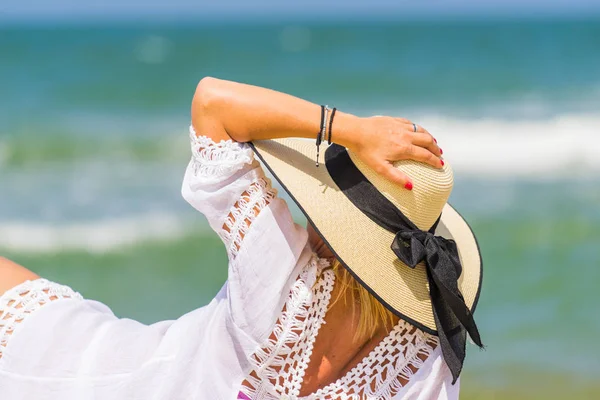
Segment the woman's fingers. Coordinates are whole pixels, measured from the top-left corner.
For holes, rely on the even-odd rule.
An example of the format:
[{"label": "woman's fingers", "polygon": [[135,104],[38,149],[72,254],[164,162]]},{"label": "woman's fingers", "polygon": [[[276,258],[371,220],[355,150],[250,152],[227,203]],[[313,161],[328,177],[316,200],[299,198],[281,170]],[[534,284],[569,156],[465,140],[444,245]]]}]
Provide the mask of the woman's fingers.
[{"label": "woman's fingers", "polygon": [[422,147],[412,145],[407,148],[406,153],[406,158],[417,161],[423,162],[428,164],[436,168],[443,168],[444,162],[430,151]]},{"label": "woman's fingers", "polygon": [[401,171],[388,162],[381,165],[377,170],[378,173],[392,182],[397,184],[403,187],[408,190],[412,190],[413,185],[409,177]]},{"label": "woman's fingers", "polygon": [[392,165],[395,160],[412,160],[428,164],[435,168],[442,168],[444,164],[441,158],[442,152],[432,135],[424,128],[406,119],[385,117],[371,118],[363,119],[364,124],[360,125],[361,135],[361,143],[355,149],[361,158],[378,173],[385,178],[407,189],[412,190],[412,182],[409,177]]},{"label": "woman's fingers", "polygon": [[439,157],[444,153],[437,144],[437,142],[433,136],[423,127],[408,120],[400,118],[396,120],[401,123],[407,134],[411,139],[413,145],[416,145],[427,149],[436,156]]},{"label": "woman's fingers", "polygon": [[440,148],[437,144],[434,139],[429,133],[425,133],[417,132],[412,137],[412,141],[413,145],[419,146],[425,148],[438,157],[442,156],[442,152]]},{"label": "woman's fingers", "polygon": [[[406,125],[408,130],[413,131],[411,132],[429,133],[424,127],[412,121],[402,118],[397,118],[397,121],[404,125]],[[416,126],[416,130],[415,132],[415,128]]]},{"label": "woman's fingers", "polygon": [[[416,132],[421,133],[425,133],[429,134],[429,133],[424,127],[419,125],[415,123],[414,127],[412,124],[411,122],[411,127],[413,131]],[[416,125],[417,130],[415,131],[414,130],[414,128]]]},{"label": "woman's fingers", "polygon": [[[422,126],[411,121],[403,119],[399,119],[399,123],[400,121],[408,131],[415,133],[423,133],[429,135],[433,138],[429,131]],[[416,126],[416,130],[415,132],[415,128]],[[435,143],[435,139],[433,139],[434,141]]]}]

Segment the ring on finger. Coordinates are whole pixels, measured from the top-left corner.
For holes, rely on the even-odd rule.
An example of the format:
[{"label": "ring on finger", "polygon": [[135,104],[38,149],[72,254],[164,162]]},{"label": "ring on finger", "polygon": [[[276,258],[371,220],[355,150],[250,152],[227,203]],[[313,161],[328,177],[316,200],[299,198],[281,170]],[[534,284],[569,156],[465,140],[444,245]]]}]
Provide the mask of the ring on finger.
[{"label": "ring on finger", "polygon": [[417,132],[418,128],[416,124],[415,123],[411,124],[413,125],[413,131],[416,132]]}]

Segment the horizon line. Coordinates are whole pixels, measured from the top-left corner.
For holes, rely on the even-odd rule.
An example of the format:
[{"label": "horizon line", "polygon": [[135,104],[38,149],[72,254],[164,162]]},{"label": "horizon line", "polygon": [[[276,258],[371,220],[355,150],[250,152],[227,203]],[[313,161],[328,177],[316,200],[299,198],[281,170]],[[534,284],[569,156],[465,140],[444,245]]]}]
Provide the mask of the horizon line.
[{"label": "horizon line", "polygon": [[564,10],[545,10],[545,12],[479,12],[426,13],[422,12],[388,13],[373,12],[369,13],[356,13],[352,12],[323,14],[316,16],[312,14],[278,12],[274,13],[238,14],[213,12],[209,13],[163,13],[159,14],[151,13],[137,15],[131,14],[106,13],[101,15],[85,13],[78,13],[67,15],[36,16],[31,14],[17,16],[3,14],[0,10],[0,23],[12,25],[27,25],[32,24],[49,25],[62,24],[69,25],[108,24],[112,23],[155,24],[182,24],[199,22],[213,24],[239,23],[251,25],[255,23],[267,23],[280,24],[293,23],[346,22],[427,22],[446,21],[450,22],[505,21],[533,21],[554,20],[558,21],[579,20],[594,20],[600,18],[600,7],[596,10],[564,12]]}]

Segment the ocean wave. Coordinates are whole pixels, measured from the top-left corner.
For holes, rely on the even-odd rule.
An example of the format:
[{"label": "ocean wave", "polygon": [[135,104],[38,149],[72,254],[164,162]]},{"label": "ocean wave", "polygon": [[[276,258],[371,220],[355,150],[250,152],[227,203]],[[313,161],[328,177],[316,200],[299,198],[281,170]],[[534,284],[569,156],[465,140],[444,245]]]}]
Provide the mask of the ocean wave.
[{"label": "ocean wave", "polygon": [[91,253],[104,253],[117,250],[127,246],[146,241],[154,241],[177,240],[194,231],[198,231],[198,226],[193,227],[182,218],[174,215],[162,214],[150,214],[141,216],[85,222],[76,222],[63,225],[57,225],[23,221],[5,222],[0,225],[0,249],[7,251],[35,253],[50,253],[66,251],[83,251]]},{"label": "ocean wave", "polygon": [[[460,174],[478,177],[503,177],[553,179],[574,175],[596,175],[600,170],[600,142],[597,138],[600,127],[600,117],[588,114],[566,114],[540,119],[476,118],[462,118],[425,112],[410,117],[429,130],[438,140],[444,151],[444,156]],[[18,136],[0,138],[0,167],[15,168],[44,165],[78,165],[125,162],[143,169],[150,163],[160,163],[180,167],[184,165],[188,150],[186,129],[182,128],[180,137],[171,133],[159,139],[142,137],[104,138],[98,136],[82,138],[74,134],[30,141]],[[399,113],[372,109],[371,115],[384,114],[395,115]]]},{"label": "ocean wave", "polygon": [[187,141],[184,128],[180,137],[172,134],[159,138],[151,137],[141,137],[134,134],[120,137],[112,136],[103,137],[99,136],[89,137],[73,132],[66,132],[56,135],[39,136],[38,134],[0,135],[0,167],[22,167],[92,161],[107,162],[130,161],[135,163],[170,161],[176,160],[180,154],[187,150]]},{"label": "ocean wave", "polygon": [[600,130],[600,118],[592,116],[572,115],[563,115],[543,120],[459,119],[429,115],[425,115],[417,121],[432,133],[444,151],[444,158],[450,162],[455,170],[461,174],[476,177],[531,178],[546,180],[553,180],[575,175],[581,177],[596,176],[600,169],[600,142],[597,138]]}]

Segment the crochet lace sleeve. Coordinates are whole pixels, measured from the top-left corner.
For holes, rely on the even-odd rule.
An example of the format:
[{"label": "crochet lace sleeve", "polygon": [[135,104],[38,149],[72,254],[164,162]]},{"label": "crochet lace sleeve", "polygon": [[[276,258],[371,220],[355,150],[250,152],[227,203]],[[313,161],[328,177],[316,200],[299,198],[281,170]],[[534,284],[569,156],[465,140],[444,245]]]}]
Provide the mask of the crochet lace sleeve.
[{"label": "crochet lace sleeve", "polygon": [[9,345],[11,337],[18,331],[29,316],[44,306],[52,302],[66,299],[77,300],[82,300],[82,296],[68,287],[54,283],[44,279],[38,279],[31,281],[27,281],[15,287],[3,294],[0,298],[0,359],[2,359],[3,353]]},{"label": "crochet lace sleeve", "polygon": [[192,157],[191,164],[195,177],[201,179],[204,184],[218,183],[220,181],[228,179],[239,171],[251,165],[253,161],[253,153],[248,145],[230,140],[222,140],[218,143],[206,136],[197,134],[192,126],[190,126],[189,133],[190,137]]},{"label": "crochet lace sleeve", "polygon": [[298,273],[297,269],[307,244],[307,233],[305,228],[295,223],[286,202],[278,196],[258,161],[254,159],[253,152],[249,145],[230,141],[216,143],[206,136],[198,136],[191,128],[192,159],[187,169],[182,188],[182,195],[191,205],[206,217],[211,227],[219,236],[225,245],[229,257],[228,276],[228,298],[231,315],[236,325],[248,335],[258,341],[270,333],[291,285]]},{"label": "crochet lace sleeve", "polygon": [[192,127],[190,127],[192,158],[187,170],[182,191],[183,196],[192,206],[205,215],[209,223],[224,242],[230,259],[235,259],[246,234],[257,216],[276,196],[276,189],[272,188],[269,179],[265,177],[259,163],[254,159],[252,150],[247,144],[235,142],[231,140],[216,142],[205,136],[198,136]]}]

